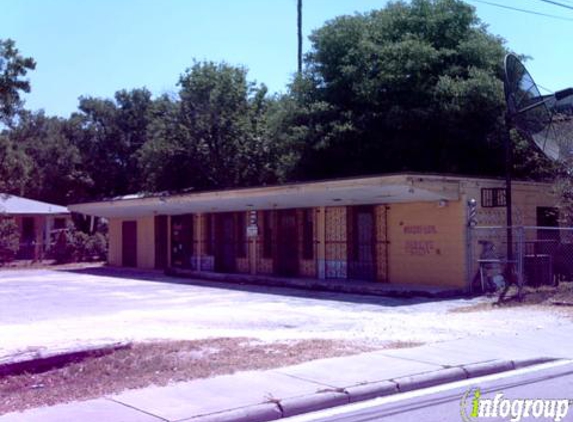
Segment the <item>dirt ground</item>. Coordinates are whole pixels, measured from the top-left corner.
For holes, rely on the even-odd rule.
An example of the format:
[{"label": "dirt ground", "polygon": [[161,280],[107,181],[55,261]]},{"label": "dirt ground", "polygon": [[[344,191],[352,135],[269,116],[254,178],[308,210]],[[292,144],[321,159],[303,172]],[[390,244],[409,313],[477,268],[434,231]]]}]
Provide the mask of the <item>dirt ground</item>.
[{"label": "dirt ground", "polygon": [[534,288],[529,287],[525,287],[523,291],[523,296],[521,300],[517,300],[517,291],[513,289],[509,291],[507,300],[499,304],[497,296],[493,296],[486,300],[472,305],[455,308],[450,310],[451,313],[463,313],[480,312],[516,308],[526,308],[539,310],[573,317],[573,282],[563,282],[556,286],[542,286]]},{"label": "dirt ground", "polygon": [[[74,361],[37,373],[29,373],[0,377],[0,414],[64,402],[83,400],[120,392],[127,389],[141,388],[151,385],[159,385],[232,373],[245,370],[262,370],[300,363],[316,359],[349,355],[373,350],[373,348],[342,341],[322,340],[309,340],[273,343],[262,343],[254,339],[240,338],[221,338],[205,340],[147,343],[138,344],[103,355],[97,355]],[[414,347],[420,344],[395,342],[386,344],[386,348]]]}]

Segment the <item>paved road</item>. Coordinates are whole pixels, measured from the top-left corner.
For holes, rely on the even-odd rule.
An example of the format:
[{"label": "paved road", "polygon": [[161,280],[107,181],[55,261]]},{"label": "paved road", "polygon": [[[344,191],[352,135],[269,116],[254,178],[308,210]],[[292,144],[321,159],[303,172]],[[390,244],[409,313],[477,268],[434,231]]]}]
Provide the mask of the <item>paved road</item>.
[{"label": "paved road", "polygon": [[[481,378],[375,400],[286,419],[290,422],[390,422],[446,421],[450,422],[471,421],[507,421],[511,419],[525,421],[541,420],[546,421],[560,419],[557,417],[560,413],[563,421],[573,421],[573,403],[568,403],[573,397],[573,362],[567,361]],[[515,405],[506,417],[482,417],[471,417],[472,403],[476,388],[480,389],[482,399],[493,400],[500,392],[498,412],[503,411],[501,403],[506,399],[547,399],[558,400],[555,404],[555,417],[534,417],[533,413],[538,405],[532,402],[529,417],[525,417],[526,405]],[[462,397],[471,390],[465,407],[461,406]],[[462,418],[462,407],[466,418]]]}]

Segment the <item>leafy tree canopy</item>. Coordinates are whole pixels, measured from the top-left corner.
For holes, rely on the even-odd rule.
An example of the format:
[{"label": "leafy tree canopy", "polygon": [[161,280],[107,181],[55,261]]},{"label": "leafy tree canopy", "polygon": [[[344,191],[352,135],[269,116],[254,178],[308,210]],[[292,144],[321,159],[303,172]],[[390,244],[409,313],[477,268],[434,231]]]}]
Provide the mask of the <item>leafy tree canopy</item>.
[{"label": "leafy tree canopy", "polygon": [[79,112],[72,115],[69,122],[71,132],[70,136],[80,153],[85,170],[90,176],[93,185],[88,191],[88,195],[93,198],[98,198],[114,196],[137,192],[141,189],[138,165],[138,152],[147,140],[147,131],[150,121],[153,102],[151,94],[146,88],[128,91],[124,90],[116,92],[114,100],[89,97],[80,97]]},{"label": "leafy tree canopy", "polygon": [[414,0],[408,3],[400,1],[390,3],[383,9],[364,14],[338,17],[311,34],[312,49],[306,56],[305,73],[292,84],[290,98],[283,99],[283,112],[288,118],[280,127],[300,159],[287,162],[295,164],[284,172],[296,178],[327,177],[366,173],[411,170],[436,172],[494,174],[502,169],[502,154],[497,136],[504,105],[502,86],[503,58],[506,52],[503,40],[489,33],[477,17],[474,8],[459,0]]},{"label": "leafy tree canopy", "polygon": [[[471,6],[459,0],[414,0],[390,2],[381,10],[335,18],[312,33],[303,71],[296,74],[286,94],[271,96],[264,85],[249,81],[246,68],[225,63],[196,62],[180,76],[177,93],[154,98],[146,88],[118,91],[112,99],[80,97],[78,111],[65,119],[23,110],[21,94],[31,90],[25,75],[36,66],[33,59],[21,56],[12,40],[0,40],[0,123],[6,127],[0,134],[0,191],[63,204],[146,191],[178,191],[189,187],[197,190],[256,185],[285,181],[404,171],[497,175],[503,173],[504,100],[502,90],[503,60],[506,50],[503,40],[489,33]],[[521,137],[514,135],[516,177],[548,177],[564,171],[537,153]]]},{"label": "leafy tree canopy", "polygon": [[9,139],[19,155],[19,165],[24,167],[26,171],[20,170],[21,176],[12,178],[19,181],[22,186],[26,196],[53,203],[65,204],[71,201],[86,197],[86,191],[92,184],[91,177],[83,170],[83,163],[78,149],[73,140],[69,122],[65,119],[46,116],[42,111],[34,113],[26,111],[22,111],[17,123],[8,134]]},{"label": "leafy tree canopy", "polygon": [[29,70],[35,69],[36,63],[32,58],[21,56],[13,40],[8,39],[4,40],[0,39],[0,122],[9,123],[22,105],[22,100],[19,94],[30,92],[30,84],[28,80],[24,78]]},{"label": "leafy tree canopy", "polygon": [[140,155],[143,183],[147,190],[177,190],[190,187],[197,189],[229,187],[264,183],[274,180],[275,152],[267,134],[266,113],[272,101],[267,96],[266,87],[247,80],[247,70],[224,63],[197,62],[180,77],[178,98],[174,99],[167,97],[160,98],[154,106],[152,123],[149,128],[149,139],[142,149]]}]

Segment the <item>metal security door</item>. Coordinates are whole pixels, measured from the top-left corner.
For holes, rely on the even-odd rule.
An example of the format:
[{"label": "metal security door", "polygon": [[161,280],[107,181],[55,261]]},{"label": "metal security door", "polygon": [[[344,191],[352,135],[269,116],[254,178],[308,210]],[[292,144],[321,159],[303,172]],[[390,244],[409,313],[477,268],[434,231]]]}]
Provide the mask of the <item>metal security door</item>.
[{"label": "metal security door", "polygon": [[172,257],[172,266],[182,268],[192,268],[193,244],[193,240],[194,236],[193,231],[193,215],[190,214],[174,216],[171,219],[171,227]]},{"label": "metal security door", "polygon": [[122,265],[126,267],[137,267],[137,221],[124,221],[122,224]]},{"label": "metal security door", "polygon": [[236,269],[236,257],[237,253],[235,217],[233,213],[216,214],[216,245],[215,268],[217,272],[234,272]]},{"label": "metal security door", "polygon": [[22,220],[22,226],[21,241],[20,249],[18,255],[18,259],[34,259],[35,257],[36,230],[35,223],[35,219],[32,217],[24,217]]},{"label": "metal security door", "polygon": [[374,280],[376,276],[375,245],[375,224],[374,211],[373,207],[357,207],[348,214],[350,219],[349,224],[350,233],[349,240],[351,244],[349,246],[349,278],[365,280]]},{"label": "metal security door", "polygon": [[278,220],[277,258],[277,274],[284,276],[298,276],[298,266],[299,261],[296,210],[283,210],[279,211]]},{"label": "metal security door", "polygon": [[168,264],[168,221],[167,216],[155,216],[155,222],[154,220],[155,228],[155,269],[163,269],[167,268]]}]

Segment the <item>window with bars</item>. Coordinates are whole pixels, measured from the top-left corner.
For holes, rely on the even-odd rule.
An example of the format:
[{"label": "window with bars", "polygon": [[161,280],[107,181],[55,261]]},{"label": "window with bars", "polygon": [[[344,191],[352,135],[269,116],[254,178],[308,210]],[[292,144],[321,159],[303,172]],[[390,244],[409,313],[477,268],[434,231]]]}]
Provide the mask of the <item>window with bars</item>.
[{"label": "window with bars", "polygon": [[506,188],[481,188],[481,206],[485,208],[504,207],[506,206]]}]

